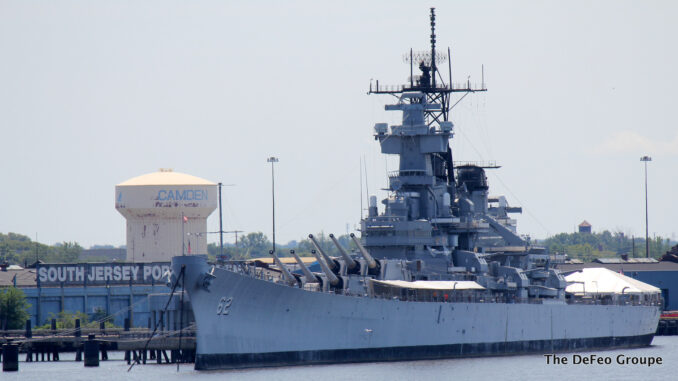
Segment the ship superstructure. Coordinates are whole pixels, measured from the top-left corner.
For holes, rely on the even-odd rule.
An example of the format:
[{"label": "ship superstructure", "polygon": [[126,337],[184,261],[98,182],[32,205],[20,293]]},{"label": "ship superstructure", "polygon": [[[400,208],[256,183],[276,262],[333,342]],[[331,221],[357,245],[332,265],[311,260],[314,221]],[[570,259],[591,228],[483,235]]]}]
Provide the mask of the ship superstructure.
[{"label": "ship superstructure", "polygon": [[[275,267],[244,263],[232,263],[221,266],[207,264],[206,258],[198,256],[174,256],[171,282],[183,284],[190,297],[197,325],[196,369],[207,369],[365,361],[382,361],[561,351],[649,345],[657,327],[660,298],[654,291],[637,295],[609,295],[604,300],[585,293],[566,293],[567,282],[557,270],[551,268],[548,255],[517,234],[514,221],[508,215],[521,210],[509,206],[504,197],[490,197],[485,169],[496,168],[495,164],[455,163],[449,142],[455,131],[449,117],[452,94],[485,91],[485,86],[452,85],[450,70],[446,84],[437,67],[440,55],[436,52],[435,13],[431,8],[431,52],[409,53],[410,83],[402,86],[370,86],[370,93],[395,95],[396,101],[385,110],[403,112],[401,125],[375,124],[374,135],[384,154],[399,155],[399,169],[389,174],[389,194],[380,213],[375,196],[370,197],[368,216],[361,221],[361,238],[351,235],[358,253],[350,253],[330,234],[341,256],[330,258],[312,234],[308,236],[316,247],[313,253],[322,271],[312,272],[292,250],[300,272],[291,272],[272,251]],[[421,74],[411,75],[416,64]]]}]

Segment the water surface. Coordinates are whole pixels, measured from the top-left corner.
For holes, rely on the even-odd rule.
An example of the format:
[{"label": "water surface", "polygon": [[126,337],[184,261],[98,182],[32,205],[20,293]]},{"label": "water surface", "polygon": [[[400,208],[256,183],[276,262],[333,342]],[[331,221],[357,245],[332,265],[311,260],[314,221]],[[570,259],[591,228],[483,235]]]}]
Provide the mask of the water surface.
[{"label": "water surface", "polygon": [[[305,366],[228,371],[195,371],[192,364],[182,364],[178,373],[176,364],[158,364],[137,365],[128,373],[128,366],[122,359],[124,354],[119,352],[109,353],[111,361],[102,361],[99,368],[84,368],[83,362],[74,362],[74,354],[62,354],[62,361],[27,363],[20,361],[18,373],[0,373],[0,380],[36,381],[59,380],[105,380],[118,381],[122,379],[143,381],[154,380],[170,381],[219,380],[287,380],[291,381],[308,380],[368,380],[372,381],[415,380],[535,380],[678,380],[678,336],[663,336],[654,338],[652,346],[646,348],[578,353],[583,357],[593,354],[599,357],[608,357],[612,360],[610,365],[591,364],[593,365],[573,364],[575,354],[561,354],[569,360],[567,365],[548,364],[544,355],[511,356],[425,361]],[[632,357],[662,357],[662,365],[621,365],[616,363],[616,357],[621,354]],[[19,358],[24,359],[25,355],[21,354]]]}]

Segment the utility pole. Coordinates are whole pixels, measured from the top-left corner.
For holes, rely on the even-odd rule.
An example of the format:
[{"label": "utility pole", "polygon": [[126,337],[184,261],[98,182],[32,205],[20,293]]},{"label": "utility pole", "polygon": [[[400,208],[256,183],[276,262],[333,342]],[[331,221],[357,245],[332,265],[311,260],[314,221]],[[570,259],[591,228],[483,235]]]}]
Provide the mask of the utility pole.
[{"label": "utility pole", "polygon": [[645,239],[646,247],[646,258],[649,258],[649,240],[648,217],[648,197],[647,174],[647,163],[653,159],[648,156],[644,156],[640,158],[640,161],[644,162],[645,176],[645,219],[646,241]]},{"label": "utility pole", "polygon": [[219,224],[220,246],[220,256],[223,256],[223,235],[222,214],[222,185],[223,185],[220,181],[218,184],[218,196],[219,218]]},{"label": "utility pole", "polygon": [[272,156],[266,160],[271,164],[272,187],[272,234],[273,254],[276,250],[275,239],[275,197],[274,174],[274,164],[280,161],[279,159],[273,156]]}]

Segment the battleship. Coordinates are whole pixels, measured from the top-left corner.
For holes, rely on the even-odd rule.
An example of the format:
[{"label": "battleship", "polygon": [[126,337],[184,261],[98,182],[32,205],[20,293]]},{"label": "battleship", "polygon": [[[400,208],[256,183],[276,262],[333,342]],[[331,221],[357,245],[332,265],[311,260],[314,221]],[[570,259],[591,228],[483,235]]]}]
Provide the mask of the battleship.
[{"label": "battleship", "polygon": [[[413,360],[576,351],[649,346],[659,323],[661,299],[656,293],[634,294],[622,292],[604,295],[568,291],[568,281],[551,263],[552,257],[516,232],[515,222],[508,215],[521,209],[509,206],[504,197],[490,197],[486,170],[498,167],[492,163],[454,162],[450,142],[455,132],[450,116],[452,99],[487,90],[484,84],[452,84],[449,56],[436,51],[435,10],[430,11],[430,51],[404,54],[410,68],[408,84],[393,86],[370,84],[369,94],[388,94],[397,100],[385,110],[402,112],[402,125],[375,124],[374,136],[384,154],[399,156],[399,169],[388,174],[388,193],[380,213],[376,196],[369,196],[367,215],[360,222],[360,237],[351,234],[355,250],[343,247],[333,235],[329,235],[341,255],[331,258],[313,235],[309,235],[320,271],[312,272],[292,249],[290,253],[299,266],[294,271],[282,263],[278,253],[271,251],[275,265],[269,266],[244,262],[212,264],[203,255],[174,256],[169,282],[186,290],[195,317],[197,345],[195,368],[200,370],[358,362]],[[447,59],[449,72],[445,80],[438,66]]]}]

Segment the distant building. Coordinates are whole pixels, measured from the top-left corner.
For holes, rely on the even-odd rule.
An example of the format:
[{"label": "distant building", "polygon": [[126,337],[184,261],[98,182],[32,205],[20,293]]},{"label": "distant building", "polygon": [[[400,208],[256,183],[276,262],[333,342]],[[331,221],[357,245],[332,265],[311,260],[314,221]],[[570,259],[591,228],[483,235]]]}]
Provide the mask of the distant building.
[{"label": "distant building", "polygon": [[83,249],[80,254],[79,259],[84,260],[99,259],[107,262],[110,261],[126,261],[127,252],[125,248],[103,248],[101,249]]},{"label": "distant building", "polygon": [[579,233],[588,233],[590,234],[592,232],[591,227],[592,229],[592,225],[587,221],[585,219],[583,222],[579,224],[578,229]]}]

